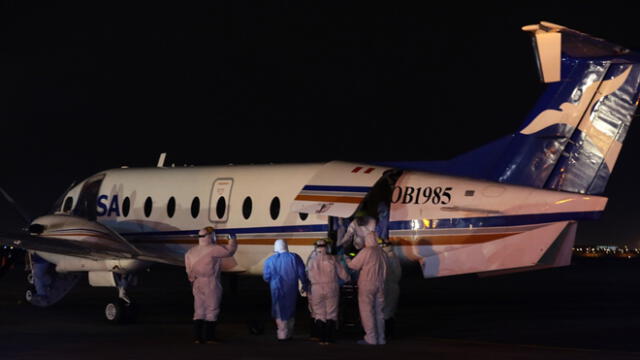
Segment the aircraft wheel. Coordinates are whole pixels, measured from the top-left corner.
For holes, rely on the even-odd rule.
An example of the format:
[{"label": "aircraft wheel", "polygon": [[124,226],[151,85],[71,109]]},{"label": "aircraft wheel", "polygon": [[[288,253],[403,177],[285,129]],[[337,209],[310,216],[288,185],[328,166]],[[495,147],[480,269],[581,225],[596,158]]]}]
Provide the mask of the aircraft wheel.
[{"label": "aircraft wheel", "polygon": [[30,303],[36,294],[35,288],[33,287],[29,287],[25,292],[25,300]]},{"label": "aircraft wheel", "polygon": [[29,272],[27,275],[26,279],[28,284],[33,285],[34,285],[34,278],[33,273]]},{"label": "aircraft wheel", "polygon": [[136,313],[136,306],[132,303],[128,303],[121,299],[117,299],[106,304],[104,313],[106,318],[109,323],[117,324],[121,324],[133,322],[135,319]]}]

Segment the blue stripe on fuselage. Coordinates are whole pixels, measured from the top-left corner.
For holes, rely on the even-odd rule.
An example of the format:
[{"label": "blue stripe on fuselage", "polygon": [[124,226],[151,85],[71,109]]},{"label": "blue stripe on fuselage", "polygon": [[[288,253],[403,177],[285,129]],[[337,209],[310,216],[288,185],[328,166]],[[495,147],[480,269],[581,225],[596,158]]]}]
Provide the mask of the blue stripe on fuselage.
[{"label": "blue stripe on fuselage", "polygon": [[369,192],[371,189],[371,187],[365,186],[339,186],[317,185],[306,185],[302,190],[313,191],[327,191],[350,192]]},{"label": "blue stripe on fuselage", "polygon": [[[430,220],[430,229],[465,228],[487,228],[503,226],[516,226],[538,224],[549,223],[573,220],[595,220],[599,218],[603,211],[591,211],[589,212],[576,212],[558,213],[497,216],[466,218],[455,218]],[[410,220],[404,221],[391,221],[389,228],[391,230],[416,230],[414,221]],[[418,229],[425,229],[421,221]]]},{"label": "blue stripe on fuselage", "polygon": [[[484,228],[540,224],[574,220],[595,220],[601,216],[602,211],[590,211],[588,212],[576,212],[498,216],[463,218],[435,219],[428,219],[431,226],[427,229],[469,228]],[[276,226],[266,227],[236,228],[216,228],[216,234],[251,234],[284,233],[327,232],[330,228],[325,224],[310,225]],[[184,236],[195,235],[200,231],[199,230],[167,231],[136,232],[122,233],[123,236]],[[426,229],[421,219],[415,219],[420,220],[417,229],[414,220],[390,221],[389,230],[411,230]]]}]

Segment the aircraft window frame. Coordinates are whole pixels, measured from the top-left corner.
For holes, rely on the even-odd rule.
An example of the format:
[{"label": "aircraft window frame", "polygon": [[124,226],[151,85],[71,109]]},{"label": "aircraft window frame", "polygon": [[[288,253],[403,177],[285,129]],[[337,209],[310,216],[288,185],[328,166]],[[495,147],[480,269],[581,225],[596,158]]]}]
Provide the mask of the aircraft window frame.
[{"label": "aircraft window frame", "polygon": [[275,196],[271,201],[269,209],[272,220],[277,220],[279,216],[280,212],[281,205],[280,200],[278,196]]},{"label": "aircraft window frame", "polygon": [[191,214],[192,218],[196,219],[199,215],[201,210],[201,206],[200,201],[198,196],[195,196],[192,201],[191,206]]},{"label": "aircraft window frame", "polygon": [[128,196],[124,198],[122,205],[122,214],[124,218],[128,217],[131,207],[131,201],[129,197]]},{"label": "aircraft window frame", "polygon": [[246,196],[244,200],[243,201],[242,210],[242,214],[245,220],[249,219],[252,213],[252,206],[253,208],[252,199],[250,196]]},{"label": "aircraft window frame", "polygon": [[299,215],[299,219],[300,217],[301,221],[304,221],[308,219],[309,214],[307,213],[300,212]]},{"label": "aircraft window frame", "polygon": [[172,196],[168,199],[167,204],[167,206],[166,211],[167,209],[167,214],[168,218],[173,218],[174,214],[175,216],[176,205],[176,201],[174,196]]},{"label": "aircraft window frame", "polygon": [[224,196],[220,196],[216,202],[216,215],[219,219],[223,219],[226,212],[226,209],[227,205],[226,200]]},{"label": "aircraft window frame", "polygon": [[67,196],[63,204],[62,211],[65,212],[69,212],[72,210],[73,210],[74,201],[73,196]]},{"label": "aircraft window frame", "polygon": [[149,218],[151,215],[153,211],[153,201],[151,197],[152,196],[148,196],[145,201],[144,206],[144,213],[145,217]]}]

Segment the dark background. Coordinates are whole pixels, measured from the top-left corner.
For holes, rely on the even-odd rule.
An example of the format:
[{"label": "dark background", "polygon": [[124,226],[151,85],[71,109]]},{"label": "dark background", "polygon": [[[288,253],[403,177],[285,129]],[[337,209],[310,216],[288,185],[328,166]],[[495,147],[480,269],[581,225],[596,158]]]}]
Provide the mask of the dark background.
[{"label": "dark background", "polygon": [[[34,215],[45,213],[73,180],[80,180],[104,169],[122,166],[155,166],[159,153],[168,152],[167,163],[198,165],[332,161],[445,160],[515,131],[543,89],[538,79],[529,37],[519,27],[546,19],[639,50],[637,13],[616,5],[570,7],[470,7],[464,4],[402,6],[390,3],[383,6],[370,3],[270,2],[264,4],[166,5],[71,3],[31,3],[5,0],[0,7],[0,185]],[[579,226],[578,243],[640,246],[635,223],[639,195],[636,190],[634,158],[640,150],[637,124],[632,126],[606,192],[611,199],[602,220]],[[7,210],[0,211],[0,222],[15,224]]]}]

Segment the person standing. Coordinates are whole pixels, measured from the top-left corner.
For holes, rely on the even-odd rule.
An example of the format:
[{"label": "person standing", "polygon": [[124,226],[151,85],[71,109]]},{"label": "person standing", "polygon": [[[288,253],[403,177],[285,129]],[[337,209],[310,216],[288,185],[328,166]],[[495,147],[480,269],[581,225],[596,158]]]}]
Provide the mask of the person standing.
[{"label": "person standing", "polygon": [[314,252],[310,256],[307,266],[308,277],[311,284],[309,295],[309,301],[316,331],[319,336],[321,344],[327,344],[334,341],[333,336],[333,331],[336,327],[338,315],[338,308],[340,292],[339,280],[348,281],[350,277],[345,268],[337,261],[335,257],[327,253],[327,242],[324,240],[317,240]]},{"label": "person standing", "polygon": [[382,246],[388,260],[388,265],[384,288],[384,296],[385,300],[384,309],[385,331],[385,338],[388,339],[393,335],[395,320],[395,315],[397,307],[400,290],[399,283],[402,275],[402,271],[400,261],[398,257],[393,250],[393,245],[389,242],[383,242]]},{"label": "person standing", "polygon": [[363,211],[358,211],[355,216],[355,217],[351,222],[342,238],[338,241],[337,246],[340,247],[345,247],[352,244],[358,251],[364,247],[364,238],[370,233],[376,232],[376,221],[373,217],[369,216]]},{"label": "person standing", "polygon": [[374,232],[372,232],[366,235],[364,247],[353,260],[347,258],[346,260],[348,267],[354,270],[360,271],[358,279],[358,301],[361,320],[365,335],[363,340],[358,341],[359,344],[374,345],[380,345],[385,344],[384,323],[384,283],[388,266],[388,262],[387,257],[381,247],[377,243]]},{"label": "person standing", "polygon": [[277,337],[279,341],[290,340],[292,336],[295,319],[295,314],[298,291],[298,282],[300,281],[305,291],[308,289],[308,280],[305,271],[305,266],[299,255],[288,251],[287,243],[281,239],[277,239],[274,244],[274,254],[265,261],[263,271],[263,279],[270,284],[270,290],[272,302],[272,315],[275,320],[277,327]]},{"label": "person standing", "polygon": [[225,246],[216,243],[216,236],[213,227],[206,227],[198,232],[198,245],[191,248],[185,255],[185,265],[189,280],[191,282],[194,299],[194,343],[216,343],[215,331],[217,320],[220,310],[219,306],[222,294],[222,288],[220,280],[220,271],[222,258],[233,256],[237,248],[237,241],[235,236],[230,236],[229,244]]}]

